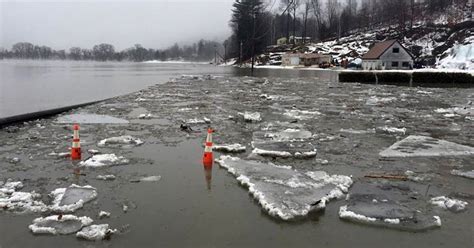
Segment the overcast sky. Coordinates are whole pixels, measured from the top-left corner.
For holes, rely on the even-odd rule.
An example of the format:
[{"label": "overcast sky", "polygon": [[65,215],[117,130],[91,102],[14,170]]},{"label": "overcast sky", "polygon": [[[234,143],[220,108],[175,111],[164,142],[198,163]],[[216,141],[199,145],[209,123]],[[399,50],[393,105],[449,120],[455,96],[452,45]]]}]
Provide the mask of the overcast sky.
[{"label": "overcast sky", "polygon": [[10,49],[12,44],[21,41],[26,41],[36,44],[49,46],[55,49],[68,49],[73,46],[88,48],[100,43],[111,43],[118,49],[125,49],[138,43],[148,48],[164,48],[176,43],[185,44],[194,42],[201,38],[222,41],[231,33],[228,24],[230,19],[233,0],[165,0],[131,1],[89,0],[75,1],[67,0],[45,1],[41,0],[33,1],[22,1],[0,0],[0,47]]}]

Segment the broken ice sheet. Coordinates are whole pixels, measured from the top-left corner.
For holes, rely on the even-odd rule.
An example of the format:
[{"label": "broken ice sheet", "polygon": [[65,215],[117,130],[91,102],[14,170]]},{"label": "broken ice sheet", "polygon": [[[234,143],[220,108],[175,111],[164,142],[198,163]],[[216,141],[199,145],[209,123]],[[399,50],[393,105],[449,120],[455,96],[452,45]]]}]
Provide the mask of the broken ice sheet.
[{"label": "broken ice sheet", "polygon": [[80,186],[73,184],[67,188],[60,188],[56,189],[49,194],[53,199],[52,203],[51,210],[56,212],[69,213],[73,212],[80,208],[82,208],[84,204],[91,201],[97,197],[97,192],[95,188],[89,185],[85,186]]},{"label": "broken ice sheet", "polygon": [[474,155],[474,148],[469,146],[462,145],[447,141],[443,140],[435,139],[430,137],[424,136],[411,135],[406,138],[393,144],[393,145],[378,154],[383,157],[415,157],[438,156],[451,156],[470,155]]},{"label": "broken ice sheet", "polygon": [[285,110],[285,112],[286,113],[282,114],[293,119],[302,120],[307,120],[315,117],[316,116],[321,115],[321,112],[317,111],[300,110],[296,109],[292,109],[290,110]]},{"label": "broken ice sheet", "polygon": [[236,143],[234,144],[229,144],[213,145],[213,150],[217,151],[233,153],[237,153],[244,152],[246,151],[246,147],[240,144]]},{"label": "broken ice sheet", "polygon": [[472,179],[474,179],[474,170],[469,171],[453,170],[451,172],[452,175],[460,176]]},{"label": "broken ice sheet", "polygon": [[221,167],[226,168],[240,183],[249,188],[249,191],[262,207],[266,211],[271,215],[282,219],[287,220],[305,216],[311,211],[325,208],[327,202],[332,199],[341,198],[346,193],[352,182],[351,177],[340,175],[329,175],[323,171],[312,171],[304,173],[296,171],[287,166],[278,166],[271,163],[265,163],[254,161],[249,161],[234,157],[228,156],[221,156],[217,161]]},{"label": "broken ice sheet", "polygon": [[440,208],[449,210],[453,212],[459,212],[464,210],[468,204],[467,202],[456,199],[451,198],[444,196],[439,196],[437,197],[431,198],[430,203],[433,205],[440,207]]},{"label": "broken ice sheet", "polygon": [[122,145],[133,145],[137,146],[142,144],[145,143],[141,140],[137,138],[135,138],[129,135],[125,135],[125,136],[114,137],[108,138],[101,140],[98,144],[99,147],[109,146]]},{"label": "broken ice sheet", "polygon": [[258,112],[247,112],[247,111],[243,113],[244,121],[249,122],[260,122],[262,119],[261,114]]},{"label": "broken ice sheet", "polygon": [[95,241],[102,240],[109,236],[118,231],[115,229],[110,229],[108,224],[100,224],[98,225],[92,225],[84,227],[82,230],[76,233],[76,237],[81,238],[86,240]]},{"label": "broken ice sheet", "polygon": [[285,129],[285,130],[277,132],[262,131],[258,131],[253,133],[253,139],[255,140],[259,140],[266,141],[264,140],[281,141],[295,141],[308,139],[312,137],[312,133],[310,131],[297,129]]},{"label": "broken ice sheet", "polygon": [[420,230],[424,230],[440,226],[441,225],[439,217],[419,212],[415,209],[410,208],[398,202],[389,199],[385,199],[379,195],[363,194],[350,194],[348,205],[341,206],[339,210],[339,217],[350,221],[377,226],[383,226],[391,228],[411,230],[415,231]]},{"label": "broken ice sheet", "polygon": [[114,154],[97,154],[88,159],[84,161],[81,161],[80,164],[81,166],[92,167],[98,167],[111,166],[127,164],[130,161],[122,156],[117,156]]},{"label": "broken ice sheet", "polygon": [[252,153],[262,156],[288,158],[292,157],[297,158],[311,158],[316,156],[317,150],[311,143],[302,141],[295,141],[291,142],[281,141],[271,141],[267,142],[263,141],[253,141],[252,143],[253,149]]},{"label": "broken ice sheet", "polygon": [[106,115],[101,115],[93,114],[81,113],[79,114],[74,114],[62,116],[58,117],[56,121],[58,123],[69,123],[90,124],[125,124],[129,123],[127,120],[114,117]]},{"label": "broken ice sheet", "polygon": [[53,216],[43,217],[37,218],[33,220],[33,224],[29,225],[29,229],[35,234],[50,234],[54,235],[61,234],[69,234],[74,233],[78,231],[84,227],[89,225],[94,221],[87,216],[79,217],[72,215],[51,215]]}]

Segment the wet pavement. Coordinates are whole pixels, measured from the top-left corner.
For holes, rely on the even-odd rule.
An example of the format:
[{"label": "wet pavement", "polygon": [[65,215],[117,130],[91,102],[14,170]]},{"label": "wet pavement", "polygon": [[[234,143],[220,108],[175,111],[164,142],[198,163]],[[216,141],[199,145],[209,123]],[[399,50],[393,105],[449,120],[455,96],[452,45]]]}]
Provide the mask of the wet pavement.
[{"label": "wet pavement", "polygon": [[[473,110],[474,91],[470,89],[431,89],[332,83],[325,79],[297,78],[263,78],[200,75],[179,77],[167,83],[49,118],[0,129],[0,181],[21,181],[24,187],[12,190],[18,192],[34,192],[36,198],[43,203],[41,211],[20,214],[7,207],[0,211],[0,247],[90,246],[141,247],[152,245],[178,247],[239,247],[243,246],[350,247],[370,246],[391,247],[469,247],[473,245],[473,179],[457,173],[474,170],[473,156],[470,151],[474,145]],[[80,241],[75,235],[34,235],[28,228],[35,218],[59,214],[49,193],[59,188],[67,188],[74,185],[95,187],[98,195],[73,212],[77,216],[89,216],[96,224],[109,224],[110,228],[117,229],[107,241]],[[215,145],[233,144],[247,149],[230,153],[232,146],[213,153],[218,160],[234,158],[222,168],[216,162],[212,168],[203,168],[202,156],[208,125],[214,128]],[[83,162],[74,164],[64,155],[72,141],[72,125],[71,121],[80,122]],[[454,202],[438,196],[444,196],[468,203],[462,211],[451,211],[432,203],[432,199],[443,199],[441,206]],[[273,214],[275,207],[290,212],[292,207],[298,210],[295,218],[280,218],[287,215]],[[351,182],[340,185],[326,178],[350,178]],[[336,198],[325,200],[334,187],[341,189]],[[420,143],[409,142],[408,149],[401,140],[414,136]],[[111,212],[110,218],[98,218],[101,211]],[[108,226],[90,226],[85,233]],[[397,142],[396,152],[385,151]],[[433,150],[444,156],[431,156]],[[9,197],[14,193],[9,192],[0,197]],[[250,183],[256,183],[254,192]]]}]

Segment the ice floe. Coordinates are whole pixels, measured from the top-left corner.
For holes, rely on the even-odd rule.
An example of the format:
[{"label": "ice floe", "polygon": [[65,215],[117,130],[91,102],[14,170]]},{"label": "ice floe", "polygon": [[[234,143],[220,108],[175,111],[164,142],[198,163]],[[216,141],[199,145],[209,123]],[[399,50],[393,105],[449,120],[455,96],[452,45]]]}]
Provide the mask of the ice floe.
[{"label": "ice floe", "polygon": [[293,109],[289,110],[285,110],[285,111],[284,115],[293,119],[302,120],[306,120],[314,118],[316,116],[321,115],[321,112],[317,111],[300,110],[296,109]]},{"label": "ice floe", "polygon": [[161,180],[161,176],[146,176],[148,177],[143,177],[136,179],[129,180],[132,182],[159,182],[157,181]]},{"label": "ice floe", "polygon": [[311,143],[307,142],[297,141],[299,142],[274,141],[267,142],[265,141],[253,141],[252,144],[253,149],[252,153],[262,156],[277,157],[288,158],[292,157],[299,158],[311,158],[317,156],[317,150]]},{"label": "ice floe", "polygon": [[96,178],[99,180],[109,181],[110,180],[115,180],[116,178],[116,176],[114,175],[98,175]]},{"label": "ice floe", "polygon": [[258,131],[253,133],[253,139],[255,140],[259,140],[266,141],[264,140],[281,141],[298,141],[308,139],[312,137],[312,133],[311,132],[306,130],[292,129],[287,129],[282,131],[277,132],[261,131],[263,132]]},{"label": "ice floe", "polygon": [[260,122],[262,119],[261,114],[258,112],[245,112],[243,113],[244,121],[249,122]]},{"label": "ice floe", "polygon": [[474,148],[469,146],[462,145],[447,141],[443,140],[435,139],[431,137],[423,136],[411,135],[404,139],[395,143],[391,146],[385,150],[379,153],[380,156],[385,157],[415,157],[438,156],[451,156],[470,155],[474,155]]},{"label": "ice floe", "polygon": [[351,128],[347,129],[340,129],[339,131],[343,133],[358,134],[371,134],[375,133],[375,129],[360,130],[356,130]]},{"label": "ice floe", "polygon": [[40,202],[41,195],[35,192],[24,192],[16,191],[24,187],[23,186],[22,182],[18,181],[7,180],[7,182],[0,186],[0,211],[4,210],[17,213],[28,213],[32,212],[36,213],[41,212],[45,212],[49,209],[41,200]]},{"label": "ice floe", "polygon": [[74,212],[78,209],[82,208],[84,204],[91,201],[97,197],[97,192],[95,188],[89,185],[85,186],[80,186],[73,184],[67,188],[59,188],[52,191],[50,195],[53,199],[50,209],[55,212],[70,213]]},{"label": "ice floe", "polygon": [[90,158],[84,161],[81,161],[80,164],[81,166],[90,167],[98,167],[111,166],[127,164],[130,161],[122,156],[117,156],[114,154],[96,154],[98,155],[94,155]]},{"label": "ice floe", "polygon": [[366,105],[378,105],[386,103],[389,103],[394,101],[398,99],[395,97],[384,97],[380,98],[375,96],[371,96],[366,102]]},{"label": "ice floe", "polygon": [[228,156],[221,156],[217,161],[221,167],[226,168],[242,184],[248,187],[249,191],[262,207],[266,211],[271,215],[286,220],[305,216],[311,211],[325,208],[327,202],[332,199],[343,197],[352,183],[351,177],[340,175],[329,175],[323,171],[312,171],[304,173],[296,171],[287,166],[279,166],[269,163],[254,161],[243,160],[239,158]]},{"label": "ice floe", "polygon": [[474,179],[474,170],[469,171],[453,170],[451,172],[452,175],[460,176],[472,179]]},{"label": "ice floe", "polygon": [[141,140],[137,138],[135,138],[129,135],[125,135],[123,136],[113,137],[104,139],[99,142],[98,145],[100,147],[108,146],[111,145],[111,146],[118,145],[133,145],[137,146],[142,144],[145,143]]},{"label": "ice floe", "polygon": [[87,240],[95,241],[102,240],[109,236],[118,231],[115,229],[110,229],[108,224],[100,224],[98,225],[92,225],[82,228],[82,230],[76,233],[76,237],[81,238]]},{"label": "ice floe", "polygon": [[146,114],[141,114],[137,117],[140,119],[152,119],[154,116],[150,113]]},{"label": "ice floe", "polygon": [[403,127],[404,128],[400,128],[384,126],[382,127],[377,128],[377,131],[384,133],[393,134],[405,135],[407,129]]},{"label": "ice floe", "polygon": [[56,121],[58,123],[70,123],[91,124],[125,124],[129,123],[127,120],[114,117],[106,115],[88,114],[84,113],[79,113],[81,114],[74,114],[62,116],[58,117]]},{"label": "ice floe", "polygon": [[389,199],[380,199],[380,195],[351,193],[348,199],[349,204],[341,206],[339,210],[339,217],[346,220],[359,223],[378,226],[384,226],[390,228],[405,230],[424,230],[440,226],[441,222],[438,216],[432,216],[428,214],[420,212],[396,201]]},{"label": "ice floe", "polygon": [[449,210],[453,212],[459,212],[464,210],[468,204],[467,202],[451,198],[444,196],[440,196],[432,198],[431,197],[430,203],[441,208]]},{"label": "ice floe", "polygon": [[233,153],[237,153],[244,152],[246,151],[246,147],[240,144],[236,143],[234,144],[229,144],[213,145],[213,150],[217,151]]},{"label": "ice floe", "polygon": [[72,215],[51,215],[53,216],[43,217],[37,218],[33,220],[33,224],[29,225],[29,229],[36,234],[50,234],[54,235],[61,234],[70,234],[75,233],[80,230],[85,226],[92,224],[93,220],[87,216],[79,217]]},{"label": "ice floe", "polygon": [[98,216],[100,219],[105,218],[106,218],[110,217],[111,213],[109,212],[104,211],[100,211],[98,215]]}]

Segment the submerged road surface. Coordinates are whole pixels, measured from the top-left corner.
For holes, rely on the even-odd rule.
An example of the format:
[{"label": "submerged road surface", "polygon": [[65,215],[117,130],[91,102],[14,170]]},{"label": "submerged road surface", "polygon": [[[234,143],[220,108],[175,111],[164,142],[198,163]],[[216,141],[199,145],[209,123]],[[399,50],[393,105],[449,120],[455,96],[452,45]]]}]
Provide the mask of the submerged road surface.
[{"label": "submerged road surface", "polygon": [[[220,76],[182,76],[167,83],[48,118],[0,129],[0,205],[0,247],[80,247],[92,245],[99,247],[268,247],[472,247],[473,182],[468,173],[473,170],[473,105],[474,91],[470,89],[428,89],[332,83],[326,78],[313,79],[263,78]],[[97,224],[108,224],[114,231],[109,240],[84,241],[74,235],[34,235],[28,227],[35,218],[64,212],[66,207],[73,215],[90,217]],[[67,156],[74,122],[80,123],[80,135],[83,155],[82,162],[73,164]],[[219,160],[211,167],[203,167],[202,158],[208,125],[214,128],[214,143],[220,146],[213,156]],[[111,212],[109,217],[98,218],[101,211]],[[82,225],[91,225],[74,221],[74,231]]]}]

